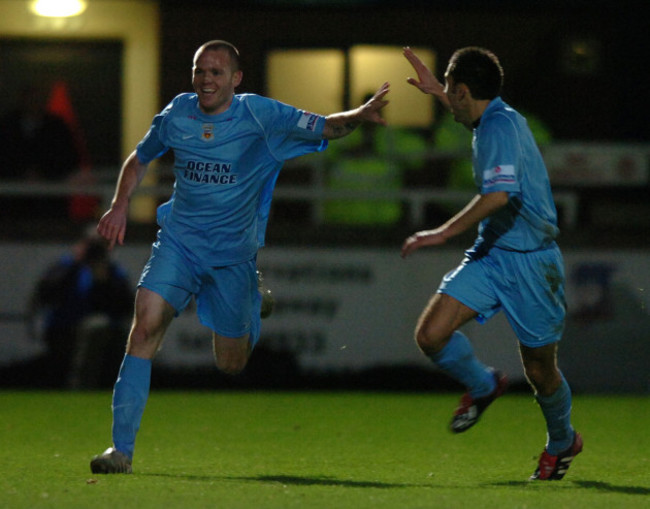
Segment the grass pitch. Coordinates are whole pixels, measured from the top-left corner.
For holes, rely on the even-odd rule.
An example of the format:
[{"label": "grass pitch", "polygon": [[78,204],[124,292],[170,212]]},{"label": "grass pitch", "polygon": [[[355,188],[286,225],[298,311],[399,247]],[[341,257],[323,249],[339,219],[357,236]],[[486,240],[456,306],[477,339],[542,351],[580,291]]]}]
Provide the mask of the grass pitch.
[{"label": "grass pitch", "polygon": [[650,508],[650,406],[647,396],[576,396],[574,400],[574,425],[582,432],[586,445],[562,482],[528,483],[546,439],[542,417],[531,395],[508,394],[496,402],[473,430],[454,436],[445,429],[459,394],[344,393],[170,392],[152,392],[138,439],[132,475],[91,475],[88,460],[110,445],[110,393],[0,392],[0,508],[248,508],[262,509],[465,508]]}]

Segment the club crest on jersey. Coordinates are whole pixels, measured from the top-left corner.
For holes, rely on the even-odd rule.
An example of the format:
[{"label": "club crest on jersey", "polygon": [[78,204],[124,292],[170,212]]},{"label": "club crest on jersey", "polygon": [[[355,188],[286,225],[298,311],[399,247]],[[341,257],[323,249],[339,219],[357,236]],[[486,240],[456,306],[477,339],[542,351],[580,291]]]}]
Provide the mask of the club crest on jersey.
[{"label": "club crest on jersey", "polygon": [[207,141],[212,140],[214,136],[213,132],[214,128],[214,124],[212,123],[203,123],[202,126],[203,132],[202,136],[203,140]]}]

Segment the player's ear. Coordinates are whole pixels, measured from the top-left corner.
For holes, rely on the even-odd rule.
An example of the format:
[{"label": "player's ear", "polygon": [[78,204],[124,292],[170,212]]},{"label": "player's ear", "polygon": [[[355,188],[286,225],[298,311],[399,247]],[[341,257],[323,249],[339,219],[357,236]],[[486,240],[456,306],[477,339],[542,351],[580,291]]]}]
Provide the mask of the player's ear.
[{"label": "player's ear", "polygon": [[456,95],[458,100],[461,101],[465,99],[469,99],[472,97],[470,89],[469,89],[465,83],[459,83],[457,84],[456,85]]},{"label": "player's ear", "polygon": [[243,78],[243,73],[240,69],[233,74],[232,83],[233,81],[233,87],[235,88],[240,85],[241,82]]}]

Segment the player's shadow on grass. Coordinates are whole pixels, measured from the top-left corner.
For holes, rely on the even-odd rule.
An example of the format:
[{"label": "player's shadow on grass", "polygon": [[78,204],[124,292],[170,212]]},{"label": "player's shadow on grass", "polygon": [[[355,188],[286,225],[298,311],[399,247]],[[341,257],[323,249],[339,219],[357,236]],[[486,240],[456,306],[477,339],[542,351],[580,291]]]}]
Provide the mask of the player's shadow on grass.
[{"label": "player's shadow on grass", "polygon": [[[607,492],[634,495],[650,495],[650,488],[635,486],[628,486],[614,485],[606,482],[598,481],[565,481],[563,484],[569,487],[577,486],[588,489],[594,489]],[[540,481],[509,481],[505,482],[490,483],[491,486],[540,486],[548,484]],[[558,484],[551,481],[551,483],[555,488]]]},{"label": "player's shadow on grass", "polygon": [[223,480],[232,481],[279,483],[284,485],[303,486],[332,486],[356,488],[372,488],[387,489],[402,488],[425,487],[431,487],[430,485],[422,484],[398,483],[394,483],[374,481],[357,481],[345,479],[345,480],[323,476],[316,477],[281,475],[267,475],[235,477],[225,477],[184,475],[180,476],[168,474],[145,474],[148,475],[174,477],[183,477],[188,480],[199,481],[213,481],[218,478]]},{"label": "player's shadow on grass", "polygon": [[650,495],[650,488],[635,486],[625,486],[613,485],[609,483],[600,481],[573,481],[573,483],[581,487],[600,490],[609,492],[626,494],[637,495]]},{"label": "player's shadow on grass", "polygon": [[345,480],[323,476],[319,477],[296,476],[284,475],[261,475],[263,476],[240,477],[236,480],[280,483],[285,485],[304,486],[332,486],[356,488],[386,488],[390,489],[397,488],[421,487],[421,485],[398,483],[391,483],[375,481],[357,481],[346,479]]}]

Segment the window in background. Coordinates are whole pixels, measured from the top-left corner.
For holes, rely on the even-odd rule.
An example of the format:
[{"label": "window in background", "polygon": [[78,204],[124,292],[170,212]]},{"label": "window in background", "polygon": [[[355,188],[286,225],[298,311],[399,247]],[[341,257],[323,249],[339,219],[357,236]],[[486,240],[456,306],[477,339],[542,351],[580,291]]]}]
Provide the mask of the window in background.
[{"label": "window in background", "polygon": [[[275,49],[268,52],[266,77],[268,96],[298,107],[326,114],[357,106],[369,92],[374,92],[385,80],[391,83],[390,104],[385,111],[386,119],[391,125],[409,127],[430,127],[434,119],[433,97],[421,93],[406,83],[406,77],[414,75],[414,71],[403,56],[401,46],[392,46],[359,45],[350,47],[347,51],[342,49]],[[413,49],[435,73],[436,53],[426,48]]]},{"label": "window in background", "polygon": [[[350,64],[350,99],[351,105],[359,104],[369,92],[374,92],[379,85],[386,81],[391,82],[391,91],[389,95],[390,104],[385,110],[385,117],[390,125],[408,127],[430,127],[433,122],[433,97],[422,93],[406,83],[406,77],[416,75],[411,66],[403,56],[401,47],[393,46],[379,46],[362,45],[352,47],[349,52]],[[432,50],[421,48],[413,48],[416,54],[435,72],[435,54]]]},{"label": "window in background", "polygon": [[345,71],[345,56],[343,51],[335,49],[299,49],[283,50],[279,49],[270,51],[267,58],[267,86],[270,97],[297,107],[321,114],[328,114],[341,110],[343,102]]}]

